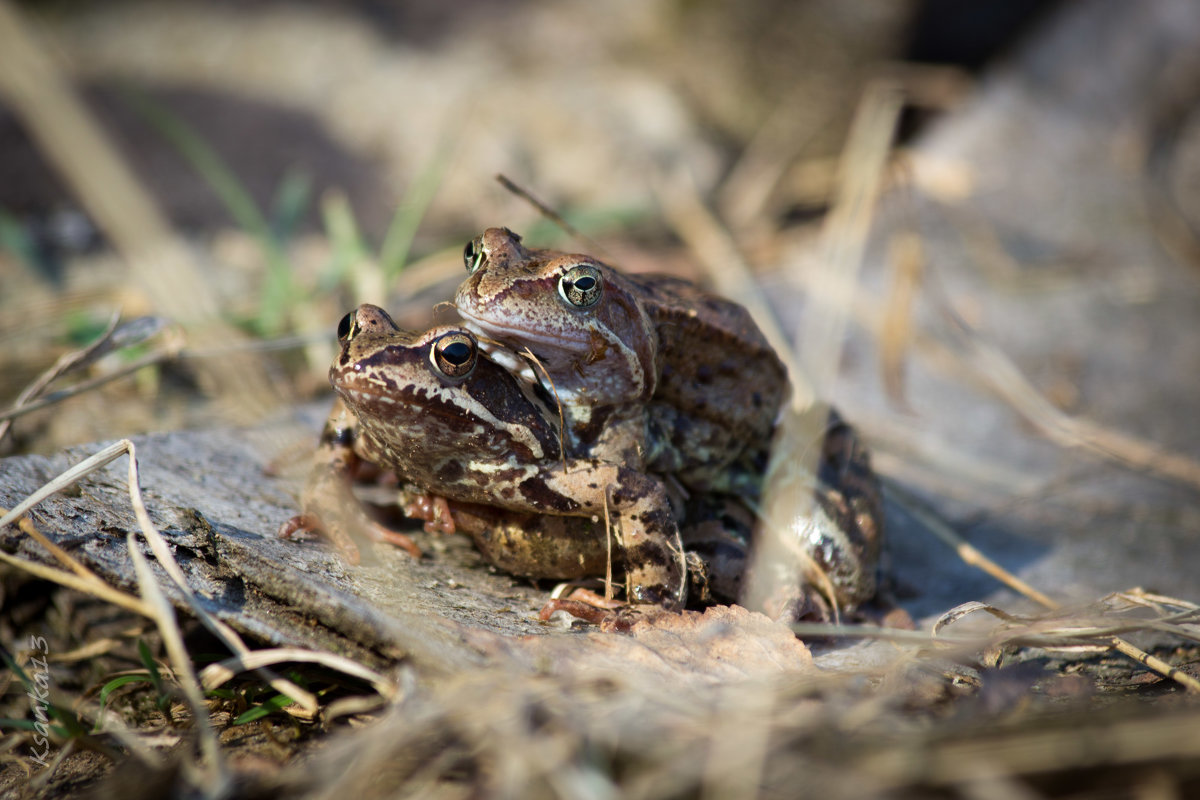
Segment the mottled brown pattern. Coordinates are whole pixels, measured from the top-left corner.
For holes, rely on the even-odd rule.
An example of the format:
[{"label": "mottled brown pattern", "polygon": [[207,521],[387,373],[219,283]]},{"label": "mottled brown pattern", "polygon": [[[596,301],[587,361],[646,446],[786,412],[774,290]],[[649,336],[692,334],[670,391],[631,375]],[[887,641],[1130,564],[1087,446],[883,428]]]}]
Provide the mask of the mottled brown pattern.
[{"label": "mottled brown pattern", "polygon": [[[617,530],[610,547],[619,568],[623,565],[631,599],[675,608],[686,602],[686,579],[679,536],[663,483],[640,472],[592,458],[577,458],[574,449],[562,452],[554,415],[534,390],[487,357],[477,357],[461,376],[448,377],[429,356],[438,339],[449,335],[473,345],[474,339],[457,328],[443,326],[419,333],[400,330],[382,309],[365,304],[341,323],[341,351],[329,375],[341,399],[336,425],[346,429],[349,412],[354,416],[353,455],[391,471],[416,488],[423,501],[406,503],[405,508],[439,529],[460,529],[474,537],[484,557],[514,574],[566,578],[604,572],[597,555],[610,549],[602,521],[606,508]],[[347,469],[331,474],[329,461],[318,461],[312,483],[321,496],[306,496],[305,506],[336,519],[341,509],[323,498],[336,492],[340,503],[353,502],[346,488]],[[452,519],[441,519],[442,508]],[[362,514],[356,506],[347,513]]]},{"label": "mottled brown pattern", "polygon": [[[471,274],[456,292],[456,304],[466,324],[518,351],[527,347],[538,357],[542,368],[528,370],[529,379],[555,386],[576,445],[602,457],[672,474],[683,484],[698,490],[743,483],[746,452],[765,448],[788,388],[784,367],[744,308],[679,278],[655,275],[627,275],[588,256],[527,248],[507,229],[492,228],[469,245]],[[563,274],[582,263],[594,268],[603,281],[603,296],[596,306],[583,310],[572,307],[557,289]],[[609,415],[624,424],[608,434],[599,433],[594,415],[615,408]]]},{"label": "mottled brown pattern", "polygon": [[[514,351],[529,347],[540,359],[540,369],[513,367],[525,380],[540,383],[547,396],[556,387],[576,450],[647,472],[667,475],[691,493],[727,493],[738,501],[758,499],[776,420],[789,392],[785,368],[744,307],[710,293],[681,278],[657,275],[626,275],[588,256],[527,248],[507,229],[490,229],[469,245],[468,279],[459,287],[455,301],[468,325],[498,339]],[[786,490],[813,498],[798,505],[813,515],[786,527],[805,539],[798,545],[827,571],[843,608],[857,604],[873,593],[883,519],[879,491],[866,452],[851,430],[832,411],[817,476],[790,475]],[[705,568],[712,585],[737,586],[722,570],[744,567],[749,525],[739,535],[722,538]],[[604,292],[595,306],[581,311],[558,290],[561,278],[580,265],[599,278]],[[626,516],[650,530],[657,525],[653,512],[645,509]],[[695,527],[721,527],[717,520],[688,512],[686,524]],[[631,392],[647,371],[654,389],[648,400]],[[633,504],[617,490],[614,502]],[[637,558],[644,562],[656,561],[647,551]],[[782,458],[781,462],[798,466],[800,459]]]}]

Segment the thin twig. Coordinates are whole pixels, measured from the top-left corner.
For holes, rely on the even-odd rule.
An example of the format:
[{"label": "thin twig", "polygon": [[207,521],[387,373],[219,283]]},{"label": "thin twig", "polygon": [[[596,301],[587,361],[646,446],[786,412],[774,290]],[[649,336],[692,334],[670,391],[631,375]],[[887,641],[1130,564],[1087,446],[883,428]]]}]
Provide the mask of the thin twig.
[{"label": "thin twig", "polygon": [[957,532],[920,499],[892,481],[884,481],[884,488],[887,495],[931,533],[956,552],[964,562],[979,569],[1020,594],[1049,609],[1058,608],[1057,604],[1046,595],[1017,577],[961,538]]},{"label": "thin twig", "polygon": [[571,236],[583,242],[604,256],[604,248],[569,223],[556,211],[503,174],[496,174],[495,179],[509,191],[531,204],[538,212],[556,224]]},{"label": "thin twig", "polygon": [[[1005,585],[1050,610],[1058,610],[1060,605],[1043,593],[1023,581],[993,561],[961,538],[954,530],[914,496],[892,482],[886,482],[885,491],[928,530],[957,552],[964,562],[980,569]],[[1163,676],[1177,682],[1193,693],[1200,693],[1200,681],[1135,646],[1117,636],[1108,636],[1104,630],[1091,633],[1105,638],[1109,646]]]},{"label": "thin twig", "polygon": [[148,366],[163,363],[177,357],[180,351],[180,343],[146,355],[117,370],[51,393],[36,401],[23,404],[19,402],[9,409],[0,413],[0,424],[6,424],[13,419],[50,406],[72,397],[94,389],[135,372]]},{"label": "thin twig", "polygon": [[[107,349],[106,344],[110,341],[120,319],[120,313],[115,311],[105,329],[97,339],[87,347],[64,354],[48,369],[32,382],[18,396],[13,405],[18,409],[27,404],[42,393],[48,385],[63,374],[93,361],[97,354]],[[11,417],[0,415],[0,441],[7,434],[11,426]]]}]

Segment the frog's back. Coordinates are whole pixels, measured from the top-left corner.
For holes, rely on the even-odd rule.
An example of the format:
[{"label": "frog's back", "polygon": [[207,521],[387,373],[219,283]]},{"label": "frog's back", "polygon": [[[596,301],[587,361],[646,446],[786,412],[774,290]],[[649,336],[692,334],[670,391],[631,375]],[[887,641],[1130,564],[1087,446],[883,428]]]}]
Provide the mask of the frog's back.
[{"label": "frog's back", "polygon": [[779,410],[785,400],[788,387],[786,368],[744,306],[705,290],[685,279],[669,275],[641,274],[628,276],[640,289],[648,312],[658,331],[660,376],[656,399],[670,404],[689,414],[727,427],[734,440],[758,442],[769,437]]}]

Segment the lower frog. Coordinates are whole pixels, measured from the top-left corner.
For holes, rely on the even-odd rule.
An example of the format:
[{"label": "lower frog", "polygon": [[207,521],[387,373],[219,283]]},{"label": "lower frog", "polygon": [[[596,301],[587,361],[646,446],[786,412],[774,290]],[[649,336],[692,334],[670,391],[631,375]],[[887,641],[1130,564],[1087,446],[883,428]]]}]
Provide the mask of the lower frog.
[{"label": "lower frog", "polygon": [[[395,472],[402,481],[450,501],[451,514],[462,524],[475,510],[478,522],[465,524],[486,557],[513,573],[535,577],[572,578],[603,571],[608,545],[603,521],[608,514],[616,529],[611,550],[613,562],[624,572],[629,601],[679,609],[686,600],[686,567],[678,530],[663,481],[623,464],[582,456],[562,447],[556,417],[528,387],[480,352],[473,334],[448,325],[417,333],[401,330],[381,308],[364,304],[343,319],[338,330],[340,349],[329,376],[340,400],[324,438],[323,458],[309,482],[299,526],[318,524],[338,538],[339,517],[345,520],[349,478],[360,461]],[[540,518],[562,518],[534,526],[496,525],[492,509]],[[350,502],[349,519],[358,520],[362,510]],[[355,523],[369,535],[381,533],[374,526]]]}]

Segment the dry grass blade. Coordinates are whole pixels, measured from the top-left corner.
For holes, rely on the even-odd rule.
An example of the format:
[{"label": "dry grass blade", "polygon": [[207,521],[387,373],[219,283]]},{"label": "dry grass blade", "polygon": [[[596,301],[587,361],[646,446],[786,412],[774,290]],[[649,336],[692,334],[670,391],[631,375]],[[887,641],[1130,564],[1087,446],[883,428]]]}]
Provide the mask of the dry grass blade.
[{"label": "dry grass blade", "polygon": [[808,310],[800,339],[802,350],[797,359],[745,267],[732,241],[695,195],[695,190],[661,193],[668,218],[708,268],[717,289],[746,306],[785,363],[793,383],[793,395],[788,414],[778,428],[760,516],[769,535],[762,537],[754,551],[746,595],[751,607],[760,608],[769,598],[796,594],[800,587],[785,587],[779,583],[821,582],[822,572],[809,562],[798,574],[779,569],[780,559],[795,561],[791,521],[813,519],[813,496],[810,488],[797,483],[796,475],[815,475],[820,449],[828,415],[814,403],[832,384],[840,359],[858,274],[903,98],[893,85],[878,82],[866,89],[842,156],[839,188],[823,234],[817,282],[823,301]]},{"label": "dry grass blade", "polygon": [[[85,581],[91,581],[102,582],[100,578],[71,556],[64,550],[41,533],[28,517],[22,517],[16,521],[18,528],[28,536],[36,541],[49,552],[61,563]],[[7,511],[0,508],[0,512]]]},{"label": "dry grass blade", "polygon": [[6,415],[0,418],[0,439],[4,438],[11,426],[11,419],[19,409],[41,394],[49,384],[65,373],[90,362],[101,352],[106,349],[118,324],[120,316],[119,312],[113,314],[101,335],[89,346],[66,354],[59,358],[57,362],[36,379],[19,394],[13,405],[12,416]]},{"label": "dry grass blade", "polygon": [[885,493],[928,531],[954,550],[963,562],[979,569],[1011,589],[1050,609],[1056,608],[1057,604],[1045,594],[1018,578],[961,538],[956,531],[921,500],[892,481],[885,481]]},{"label": "dry grass blade", "polygon": [[381,674],[345,657],[330,653],[291,647],[251,651],[210,665],[201,672],[201,682],[206,691],[220,686],[241,672],[260,669],[274,664],[292,662],[319,664],[370,684],[380,696],[387,700],[395,699],[398,687]]},{"label": "dry grass blade", "polygon": [[903,364],[905,354],[913,342],[912,311],[924,263],[922,241],[915,233],[907,232],[896,235],[889,245],[889,260],[893,273],[891,289],[888,294],[884,313],[878,336],[881,368],[885,387],[891,401],[901,407],[906,408]]},{"label": "dry grass blade", "polygon": [[[28,510],[46,498],[122,456],[128,454],[130,461],[130,499],[143,534],[163,569],[167,572],[197,618],[234,653],[244,656],[250,652],[237,633],[207,612],[194,596],[165,541],[153,526],[141,497],[135,446],[128,440],[120,440],[64,472],[32,494],[0,519],[0,527],[16,521]],[[77,574],[72,575],[1,554],[3,559],[57,583],[87,592],[147,617],[156,618],[153,610],[144,603],[113,588],[63,552],[59,558]],[[289,697],[312,713],[317,707],[316,697],[293,683],[269,671],[264,671],[263,676],[277,691]]]},{"label": "dry grass blade", "polygon": [[[776,107],[756,132],[720,187],[718,207],[723,217],[737,232],[764,224],[769,217],[767,203],[789,167],[815,138],[829,127],[833,120],[808,113],[814,104],[813,91],[829,92],[831,88],[807,82],[796,86]],[[832,97],[818,98],[815,105],[820,106],[833,102]]]},{"label": "dry grass blade", "polygon": [[88,594],[131,612],[147,617],[152,616],[149,608],[138,598],[115,589],[102,581],[98,583],[81,577],[74,573],[53,568],[40,563],[18,558],[0,550],[0,561],[23,571],[40,579],[50,581],[65,587]]},{"label": "dry grass blade", "polygon": [[[219,319],[220,302],[187,247],[178,240],[150,196],[79,98],[50,55],[54,50],[39,41],[12,3],[0,3],[0,94],[85,209],[125,259],[155,308],[186,327],[193,342],[207,346],[241,340],[239,333]],[[239,357],[204,363],[199,371],[203,384],[228,402],[230,413],[249,418],[279,406],[281,388],[251,355],[243,352]]]},{"label": "dry grass blade", "polygon": [[[925,742],[919,755],[908,749],[883,748],[865,752],[846,765],[846,769],[859,770],[886,786],[903,787],[919,785],[952,786],[978,780],[985,775],[1017,776],[1056,773],[1103,764],[1109,766],[1162,763],[1167,759],[1195,759],[1200,757],[1200,738],[1194,734],[1200,726],[1200,711],[1168,716],[1158,713],[1148,717],[1088,724],[1082,720],[1068,720],[1038,729],[1026,728],[983,736],[947,738],[941,741]],[[1080,735],[1082,726],[1087,735]]]},{"label": "dry grass blade", "polygon": [[[1058,603],[1009,572],[965,541],[947,524],[915,497],[889,481],[884,490],[928,530],[953,549],[967,563],[980,569],[1005,585],[1050,610],[1060,609]],[[1127,630],[1146,629],[1146,623],[1122,627],[1089,630],[1086,635],[1107,638],[1107,645],[1158,673],[1179,683],[1192,693],[1200,693],[1200,681],[1113,634]],[[1192,638],[1191,633],[1177,629],[1170,632]]]},{"label": "dry grass blade", "polygon": [[935,292],[934,296],[964,352],[958,355],[961,365],[1000,397],[1051,440],[1064,447],[1087,449],[1117,463],[1195,488],[1200,489],[1200,462],[1138,437],[1106,427],[1086,419],[1067,415],[1057,408],[1039,392],[1013,361],[996,346],[986,341],[952,309],[947,299]]},{"label": "dry grass blade", "polygon": [[[145,557],[138,548],[135,531],[129,531],[126,538],[127,547],[131,556],[143,598],[149,606],[176,674],[176,679],[183,691],[192,712],[194,725],[199,738],[202,761],[194,778],[198,787],[204,787],[205,796],[217,798],[225,795],[230,779],[216,734],[211,725],[206,704],[170,604],[160,589]],[[131,487],[134,480],[131,473]]]},{"label": "dry grass blade", "polygon": [[[230,627],[207,612],[196,598],[174,558],[170,548],[154,526],[145,507],[141,494],[135,445],[125,439],[128,449],[130,499],[143,535],[160,565],[167,573],[196,617],[203,625],[236,654],[246,656],[251,651]],[[314,713],[318,705],[315,697],[290,681],[268,671],[264,671],[264,676],[275,690],[288,696],[308,711]]]},{"label": "dry grass blade", "polygon": [[40,488],[0,518],[0,528],[12,523],[46,498],[72,485],[81,478],[97,470],[123,455],[131,444],[125,439],[108,446],[85,460],[65,471]]},{"label": "dry grass blade", "polygon": [[54,392],[40,400],[22,403],[19,399],[9,410],[0,413],[1,424],[6,425],[15,418],[50,406],[69,398],[92,390],[118,379],[134,373],[146,367],[166,362],[177,358],[182,352],[183,342],[181,338],[175,337],[162,349],[151,353],[109,373],[79,383],[68,388]]},{"label": "dry grass blade", "polygon": [[789,626],[800,638],[817,637],[856,639],[872,639],[896,643],[930,647],[951,645],[976,649],[986,644],[986,639],[974,637],[941,636],[925,632],[893,628],[883,628],[875,626],[821,623],[793,623]]},{"label": "dry grass blade", "polygon": [[839,167],[838,189],[823,231],[818,263],[819,275],[813,278],[822,284],[822,296],[825,301],[810,308],[804,318],[803,327],[797,338],[800,343],[800,360],[811,377],[818,396],[826,396],[836,377],[859,271],[876,204],[884,179],[886,164],[903,99],[900,90],[890,83],[876,82],[868,86],[859,105]]}]

